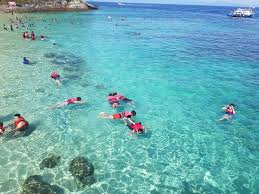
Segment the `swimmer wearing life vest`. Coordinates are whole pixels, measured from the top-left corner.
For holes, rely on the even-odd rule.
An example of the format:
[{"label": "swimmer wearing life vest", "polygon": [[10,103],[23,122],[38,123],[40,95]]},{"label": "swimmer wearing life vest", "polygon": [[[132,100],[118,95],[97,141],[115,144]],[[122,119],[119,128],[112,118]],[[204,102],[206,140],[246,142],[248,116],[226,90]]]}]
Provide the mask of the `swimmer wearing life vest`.
[{"label": "swimmer wearing life vest", "polygon": [[133,100],[129,99],[122,95],[117,93],[110,93],[108,97],[107,98],[108,102],[111,104],[112,108],[116,108],[116,107],[120,106],[120,101],[123,101],[129,104],[134,104]]},{"label": "swimmer wearing life vest", "polygon": [[15,114],[14,117],[14,125],[13,123],[14,127],[14,130],[18,131],[22,131],[27,129],[29,127],[29,123],[19,114]]},{"label": "swimmer wearing life vest", "polygon": [[78,98],[71,98],[63,102],[57,104],[53,106],[48,108],[49,109],[59,108],[62,107],[72,104],[85,104],[86,102],[87,101],[82,101],[81,97],[76,97]]},{"label": "swimmer wearing life vest", "polygon": [[61,84],[61,79],[60,75],[56,72],[52,72],[50,76],[50,78],[54,81],[57,86],[60,86]]},{"label": "swimmer wearing life vest", "polygon": [[116,107],[120,106],[119,100],[115,97],[113,93],[110,93],[108,97],[107,98],[108,102],[111,104],[112,108],[116,108]]},{"label": "swimmer wearing life vest", "polygon": [[3,134],[5,131],[7,127],[4,127],[3,123],[1,121],[0,124],[0,135],[4,135]]},{"label": "swimmer wearing life vest", "polygon": [[127,112],[118,113],[111,115],[108,114],[103,112],[100,113],[99,118],[106,119],[113,119],[117,120],[118,119],[122,119],[127,126],[127,120],[134,116],[136,116],[136,111],[132,110],[131,112],[125,111]]},{"label": "swimmer wearing life vest", "polygon": [[131,130],[130,135],[134,135],[132,134],[136,133],[140,135],[144,133],[145,129],[142,125],[141,122],[135,123],[133,122],[127,125],[130,130]]},{"label": "swimmer wearing life vest", "polygon": [[228,105],[223,107],[222,109],[224,110],[225,114],[220,120],[219,118],[220,121],[224,120],[228,120],[232,118],[232,116],[236,113],[235,110],[235,105],[234,104],[230,104]]}]

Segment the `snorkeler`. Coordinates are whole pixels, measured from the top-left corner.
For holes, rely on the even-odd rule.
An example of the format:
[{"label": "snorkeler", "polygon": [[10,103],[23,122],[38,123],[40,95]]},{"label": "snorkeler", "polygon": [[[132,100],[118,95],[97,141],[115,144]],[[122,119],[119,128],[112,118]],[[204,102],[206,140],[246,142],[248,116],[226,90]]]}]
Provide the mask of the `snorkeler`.
[{"label": "snorkeler", "polygon": [[28,59],[25,57],[23,59],[23,64],[29,64],[30,63]]},{"label": "snorkeler", "polygon": [[122,101],[129,104],[134,104],[133,100],[129,99],[122,95],[115,92],[116,93],[110,93],[107,99],[108,99],[108,101],[112,106],[112,108],[116,108],[116,107],[120,106],[119,100],[120,101]]},{"label": "snorkeler", "polygon": [[66,106],[70,104],[82,104],[86,103],[86,101],[82,101],[81,97],[76,97],[78,98],[71,98],[63,102],[57,104],[53,106],[48,108],[49,109],[59,108],[62,107]]},{"label": "snorkeler", "polygon": [[61,84],[61,79],[60,75],[56,72],[52,72],[50,77],[52,78],[50,79],[53,79],[56,85],[60,86]]},{"label": "snorkeler", "polygon": [[15,114],[14,117],[14,130],[18,131],[22,131],[28,128],[29,124],[20,114]]},{"label": "snorkeler", "polygon": [[142,126],[141,122],[137,122],[139,123],[131,123],[126,126],[130,127],[128,128],[132,130],[130,133],[130,135],[133,135],[135,133],[139,134],[143,134],[145,130],[146,129]]},{"label": "snorkeler", "polygon": [[108,102],[111,104],[112,108],[116,108],[116,107],[120,106],[119,101],[111,92],[107,98]]},{"label": "snorkeler", "polygon": [[136,116],[136,111],[132,110],[131,112],[126,112],[118,113],[111,115],[108,114],[103,112],[100,113],[99,118],[106,119],[122,119],[126,125],[127,123],[126,121],[132,117],[132,116]]},{"label": "snorkeler", "polygon": [[225,111],[225,115],[220,119],[219,118],[220,121],[224,120],[228,120],[232,118],[232,117],[235,113],[235,105],[234,104],[230,104],[226,106],[225,105],[222,109]]}]

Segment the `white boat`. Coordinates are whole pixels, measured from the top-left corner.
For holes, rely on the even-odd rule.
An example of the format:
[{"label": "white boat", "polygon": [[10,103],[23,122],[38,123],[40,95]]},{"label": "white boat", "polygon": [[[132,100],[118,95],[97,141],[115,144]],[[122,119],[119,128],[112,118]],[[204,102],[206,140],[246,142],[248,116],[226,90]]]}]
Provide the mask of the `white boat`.
[{"label": "white boat", "polygon": [[250,8],[249,9],[243,8],[239,8],[229,13],[229,16],[234,17],[253,17],[255,14],[254,10]]},{"label": "white boat", "polygon": [[125,5],[127,5],[121,2],[118,2],[118,5],[122,6]]}]

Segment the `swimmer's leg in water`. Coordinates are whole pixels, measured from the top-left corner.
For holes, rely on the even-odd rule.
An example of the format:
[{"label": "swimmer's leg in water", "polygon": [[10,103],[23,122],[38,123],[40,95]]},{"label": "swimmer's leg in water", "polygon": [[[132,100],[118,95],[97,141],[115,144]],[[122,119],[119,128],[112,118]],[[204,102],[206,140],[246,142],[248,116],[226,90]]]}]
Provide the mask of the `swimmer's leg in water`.
[{"label": "swimmer's leg in water", "polygon": [[63,103],[59,103],[53,106],[48,108],[49,109],[51,109],[63,107],[69,104],[66,102],[61,102]]},{"label": "swimmer's leg in water", "polygon": [[221,118],[220,117],[219,121],[226,120],[228,120],[232,118],[232,117],[233,116],[226,114]]},{"label": "swimmer's leg in water", "polygon": [[106,119],[113,119],[113,115],[109,115],[108,113],[102,112],[99,114],[99,118]]}]

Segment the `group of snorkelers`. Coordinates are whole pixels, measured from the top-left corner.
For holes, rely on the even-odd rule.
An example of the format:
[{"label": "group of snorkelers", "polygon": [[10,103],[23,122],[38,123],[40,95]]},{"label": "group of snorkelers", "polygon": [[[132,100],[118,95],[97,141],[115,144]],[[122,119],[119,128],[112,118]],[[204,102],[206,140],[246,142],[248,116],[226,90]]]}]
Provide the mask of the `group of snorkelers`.
[{"label": "group of snorkelers", "polygon": [[[108,119],[122,120],[127,127],[131,130],[130,135],[134,134],[134,133],[138,134],[142,134],[145,132],[145,128],[143,127],[141,122],[136,122],[131,118],[133,117],[137,114],[135,110],[131,110],[133,111],[128,111],[116,113],[114,114],[110,114],[103,112],[102,111],[99,115],[99,118]],[[107,98],[107,100],[113,109],[117,107],[121,106],[120,102],[124,102],[128,104],[134,105],[134,101],[128,98],[127,98],[123,95],[116,93],[110,93]]]},{"label": "group of snorkelers", "polygon": [[[143,127],[141,122],[135,122],[133,119],[137,114],[135,110],[131,110],[133,111],[129,111],[119,112],[114,114],[110,114],[103,112],[99,113],[99,118],[105,119],[122,120],[127,127],[131,130],[130,135],[135,134],[133,133],[139,134],[143,134],[145,131],[145,127]],[[129,104],[134,105],[134,101],[128,98],[123,95],[116,93],[110,93],[107,98],[108,103],[110,104],[113,109],[120,107],[122,102]],[[21,132],[25,130],[29,127],[29,123],[19,114],[15,114],[13,124],[12,130],[16,132]],[[49,107],[49,109],[60,108],[68,105],[77,104],[83,104],[87,101],[83,101],[81,97],[73,97],[75,98],[70,98],[53,106]],[[223,107],[225,114],[222,118],[219,119],[220,121],[225,120],[230,120],[235,113],[235,104],[230,104]],[[60,86],[62,81],[60,76],[58,72],[51,72],[50,78],[54,81],[56,85]],[[10,127],[10,125],[6,126],[0,121],[0,135],[4,134]],[[29,39],[30,37],[28,31],[23,32],[23,39]],[[23,59],[23,64],[29,64],[30,62],[25,56]],[[36,36],[32,30],[31,39],[34,40],[36,39]],[[41,38],[42,40],[46,37],[42,35]]]}]

